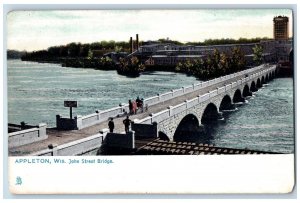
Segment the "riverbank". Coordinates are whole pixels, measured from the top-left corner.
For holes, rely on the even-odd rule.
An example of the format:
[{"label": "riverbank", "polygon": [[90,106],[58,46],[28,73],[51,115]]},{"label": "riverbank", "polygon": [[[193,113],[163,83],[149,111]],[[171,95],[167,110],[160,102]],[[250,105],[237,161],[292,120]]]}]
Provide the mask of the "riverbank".
[{"label": "riverbank", "polygon": [[[31,62],[44,63],[59,64],[63,67],[76,68],[88,68],[98,70],[113,70],[117,71],[118,74],[130,77],[137,77],[139,76],[141,72],[131,71],[123,71],[119,69],[117,64],[103,64],[99,58],[90,59],[86,58],[49,58],[45,59],[37,58],[36,58],[28,60],[29,59],[22,59],[22,61],[27,61]],[[176,66],[166,65],[152,65],[150,66],[145,66],[144,70],[142,71],[143,73],[148,72],[160,71],[169,72],[179,72],[181,71],[176,71]],[[187,75],[193,75],[188,73],[187,73]]]},{"label": "riverbank", "polygon": [[80,68],[91,68],[101,70],[116,70],[116,65],[112,64],[107,65],[102,63],[98,58],[91,59],[85,58],[66,58],[62,57],[64,58],[36,58],[28,60],[29,59],[23,59],[22,57],[22,61],[27,61],[41,63],[48,63],[59,64],[63,67]]}]

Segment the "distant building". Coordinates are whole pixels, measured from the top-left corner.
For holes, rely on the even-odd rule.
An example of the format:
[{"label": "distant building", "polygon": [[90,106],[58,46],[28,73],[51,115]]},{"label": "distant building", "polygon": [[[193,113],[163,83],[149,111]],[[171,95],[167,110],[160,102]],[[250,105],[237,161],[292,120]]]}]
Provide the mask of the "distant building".
[{"label": "distant building", "polygon": [[108,57],[112,59],[114,61],[112,62],[118,63],[120,58],[124,58],[129,54],[126,52],[110,52],[108,53],[107,53],[102,56],[107,57]]},{"label": "distant building", "polygon": [[180,62],[184,62],[188,60],[192,61],[197,60],[203,59],[206,56],[202,55],[177,55],[173,56],[163,55],[153,55],[150,60],[147,60],[147,64],[145,65],[169,65],[173,66],[178,64]]},{"label": "distant building", "polygon": [[[289,18],[284,16],[277,16],[273,18],[274,28],[274,39],[268,40],[261,40],[261,42],[240,44],[232,44],[210,45],[206,46],[190,45],[179,45],[169,41],[162,42],[158,41],[151,41],[143,42],[142,46],[136,46],[134,51],[126,57],[137,56],[139,60],[147,66],[160,65],[173,66],[177,64],[188,60],[192,61],[197,60],[204,59],[213,54],[216,49],[220,53],[224,53],[230,56],[234,48],[239,48],[242,53],[245,57],[246,66],[252,66],[256,64],[253,60],[254,55],[253,50],[254,46],[262,46],[263,50],[263,61],[266,63],[279,63],[289,61],[293,44],[293,40],[289,38],[288,26]],[[132,37],[130,41],[132,47],[134,47]],[[138,34],[136,40],[138,43]]]},{"label": "distant building", "polygon": [[273,27],[274,39],[277,40],[288,40],[289,36],[288,28],[288,24],[289,20],[288,17],[284,16],[277,16],[273,18]]},{"label": "distant building", "polygon": [[290,52],[293,46],[293,41],[291,40],[278,40],[276,41],[277,43],[275,49],[276,49],[277,59],[278,62],[287,61],[289,61],[290,56]]}]

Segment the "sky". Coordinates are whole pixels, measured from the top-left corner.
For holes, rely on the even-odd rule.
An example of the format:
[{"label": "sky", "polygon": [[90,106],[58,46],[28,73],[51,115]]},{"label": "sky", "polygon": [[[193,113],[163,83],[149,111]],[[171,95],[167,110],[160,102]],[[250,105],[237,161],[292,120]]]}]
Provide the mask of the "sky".
[{"label": "sky", "polygon": [[273,37],[273,16],[283,15],[289,17],[289,32],[292,37],[292,11],[287,9],[205,9],[201,10],[196,10],[88,10],[71,10],[67,11],[59,10],[37,11],[13,11],[7,14],[7,49],[32,51],[37,50],[46,49],[51,46],[64,45],[73,42],[87,43],[98,42],[103,40],[128,41],[131,35],[134,39],[137,32],[141,41],[154,40],[162,38],[166,38],[183,42],[194,41],[203,41],[207,39],[231,38],[236,39],[240,38]]}]

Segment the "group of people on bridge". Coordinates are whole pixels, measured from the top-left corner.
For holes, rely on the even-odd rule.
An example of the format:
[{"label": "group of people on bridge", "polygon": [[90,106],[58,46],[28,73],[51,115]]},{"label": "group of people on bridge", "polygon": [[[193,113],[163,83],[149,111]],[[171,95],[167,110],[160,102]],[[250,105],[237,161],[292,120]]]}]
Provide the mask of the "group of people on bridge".
[{"label": "group of people on bridge", "polygon": [[[138,109],[140,109],[142,113],[144,110],[144,102],[142,97],[140,100],[139,95],[135,101],[133,101],[129,100],[129,114],[136,114]],[[132,121],[130,120],[128,114],[126,118],[126,119],[123,120],[123,123],[125,127],[125,132],[127,133],[129,132],[129,128]],[[108,126],[111,133],[113,133],[114,127],[115,127],[114,123],[113,118],[110,118],[109,123],[108,121]]]},{"label": "group of people on bridge", "polygon": [[[125,132],[127,133],[129,132],[129,128],[132,121],[129,119],[129,116],[127,116],[126,119],[123,120],[123,123],[125,127]],[[108,125],[110,133],[113,133],[115,125],[114,124],[113,118],[110,118],[110,122],[109,120]]]},{"label": "group of people on bridge", "polygon": [[132,116],[132,114],[136,114],[139,109],[140,109],[142,113],[144,110],[144,104],[143,97],[141,100],[138,96],[137,99],[134,101],[129,100],[128,102],[129,104],[129,112]]}]

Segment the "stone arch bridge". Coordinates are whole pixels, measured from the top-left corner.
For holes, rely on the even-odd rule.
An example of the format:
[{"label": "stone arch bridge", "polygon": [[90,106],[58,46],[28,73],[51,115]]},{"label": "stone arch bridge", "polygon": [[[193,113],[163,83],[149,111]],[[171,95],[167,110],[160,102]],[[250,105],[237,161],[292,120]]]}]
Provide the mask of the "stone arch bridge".
[{"label": "stone arch bridge", "polygon": [[[264,84],[275,77],[276,65],[263,64],[263,65],[241,71],[210,80],[173,90],[144,99],[144,105],[149,107],[147,111],[129,116],[134,122],[131,126],[132,131],[125,135],[123,121],[126,112],[129,112],[128,104],[122,104],[117,107],[100,111],[88,115],[82,116],[78,115],[71,119],[62,117],[57,114],[57,128],[47,128],[44,124],[41,129],[35,128],[11,134],[9,138],[10,142],[20,144],[20,146],[10,147],[9,153],[15,155],[33,154],[36,155],[73,155],[84,154],[99,148],[103,142],[109,143],[113,146],[129,148],[135,148],[135,143],[141,144],[149,139],[143,138],[155,138],[159,137],[166,140],[173,140],[177,141],[183,135],[188,135],[189,139],[194,132],[197,135],[211,123],[222,117],[222,111],[232,109],[236,103],[240,103],[244,101],[246,97],[250,95]],[[107,122],[110,117],[114,117],[115,129],[114,133],[109,133],[107,127]],[[42,140],[38,141],[41,130],[46,133]],[[30,144],[23,145],[25,141]],[[134,142],[138,140],[142,142]]]},{"label": "stone arch bridge", "polygon": [[227,110],[231,110],[235,108],[235,104],[238,103],[245,102],[245,98],[252,95],[252,93],[258,90],[264,84],[271,80],[275,77],[276,66],[271,66],[263,70],[252,74],[246,74],[244,78],[235,81],[229,84],[224,84],[224,86],[216,88],[217,89],[207,92],[206,94],[200,95],[175,106],[169,106],[168,109],[152,114],[145,118],[140,120],[135,120],[132,129],[136,132],[136,136],[150,136],[151,133],[160,138],[166,140],[173,140],[178,141],[178,139],[182,134],[191,133],[203,130],[202,126],[211,123],[222,117],[222,111]]}]

